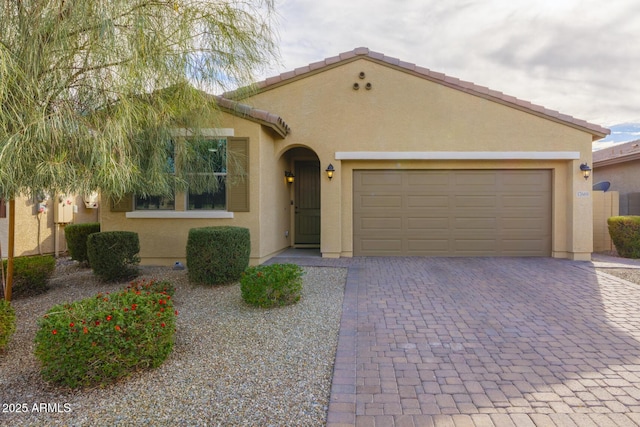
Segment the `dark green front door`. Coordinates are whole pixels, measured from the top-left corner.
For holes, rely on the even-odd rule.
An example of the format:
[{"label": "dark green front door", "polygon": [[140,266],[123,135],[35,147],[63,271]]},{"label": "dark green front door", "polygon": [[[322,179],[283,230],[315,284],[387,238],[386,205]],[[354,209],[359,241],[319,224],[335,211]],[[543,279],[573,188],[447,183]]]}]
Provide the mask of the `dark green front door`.
[{"label": "dark green front door", "polygon": [[320,166],[319,161],[295,161],[295,244],[304,245],[320,245]]}]

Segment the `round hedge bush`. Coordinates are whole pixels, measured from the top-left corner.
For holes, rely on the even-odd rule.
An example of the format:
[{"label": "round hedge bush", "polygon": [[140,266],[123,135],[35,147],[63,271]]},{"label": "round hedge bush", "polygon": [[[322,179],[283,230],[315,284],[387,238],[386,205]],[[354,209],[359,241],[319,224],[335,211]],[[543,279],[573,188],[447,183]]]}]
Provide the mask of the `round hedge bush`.
[{"label": "round hedge bush", "polygon": [[3,299],[0,299],[0,352],[4,349],[8,342],[11,336],[15,331],[16,325],[16,321],[15,312],[13,308],[10,303]]},{"label": "round hedge bush", "polygon": [[298,302],[301,298],[303,269],[295,264],[273,264],[250,267],[243,273],[240,281],[242,297],[244,301],[251,305],[264,308],[288,305]]},{"label": "round hedge bush", "polygon": [[[14,258],[13,271],[12,298],[18,298],[32,296],[42,294],[48,290],[48,282],[55,270],[55,266],[56,262],[54,257],[49,255],[35,256],[18,257]],[[3,263],[6,272],[7,264],[7,259]]]},{"label": "round hedge bush", "polygon": [[615,216],[607,219],[609,233],[619,255],[626,258],[640,258],[640,216]]},{"label": "round hedge bush", "polygon": [[176,314],[170,296],[167,292],[157,293],[143,283],[132,285],[122,291],[112,294],[101,294],[69,304],[63,304],[52,307],[38,322],[39,327],[35,339],[35,355],[41,363],[41,372],[45,380],[73,388],[108,384],[135,371],[159,366],[171,352],[174,344]]},{"label": "round hedge bush", "polygon": [[87,250],[87,239],[90,234],[100,232],[100,224],[96,222],[92,223],[68,224],[64,229],[65,237],[70,257],[75,260],[82,263],[88,263],[89,261]]},{"label": "round hedge bush", "polygon": [[225,226],[213,227],[194,228],[189,231],[186,254],[188,277],[192,283],[212,285],[227,284],[238,280],[249,264],[250,250],[250,234],[248,228]]},{"label": "round hedge bush", "polygon": [[122,231],[112,231],[110,232],[101,232],[88,235],[87,240],[87,252],[90,265],[95,275],[101,278],[102,280],[111,282],[130,279],[138,275],[137,265],[140,261],[138,254],[140,250],[138,234],[134,232]]}]

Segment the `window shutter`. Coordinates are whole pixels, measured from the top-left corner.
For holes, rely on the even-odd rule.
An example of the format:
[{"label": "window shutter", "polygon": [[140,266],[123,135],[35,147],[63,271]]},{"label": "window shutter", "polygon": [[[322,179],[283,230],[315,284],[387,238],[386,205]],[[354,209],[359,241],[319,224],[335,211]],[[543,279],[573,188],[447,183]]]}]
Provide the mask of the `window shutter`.
[{"label": "window shutter", "polygon": [[228,137],[227,142],[228,160],[228,167],[226,184],[227,194],[227,210],[233,212],[249,212],[249,138],[242,138]]},{"label": "window shutter", "polygon": [[133,210],[133,195],[129,194],[123,197],[119,200],[110,199],[110,212],[129,212]]}]

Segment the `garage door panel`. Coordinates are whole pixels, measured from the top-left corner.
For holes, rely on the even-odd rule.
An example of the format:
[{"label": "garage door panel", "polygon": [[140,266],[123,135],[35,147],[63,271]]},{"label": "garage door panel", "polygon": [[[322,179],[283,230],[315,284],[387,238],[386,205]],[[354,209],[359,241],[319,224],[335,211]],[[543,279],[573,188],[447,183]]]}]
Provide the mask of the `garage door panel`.
[{"label": "garage door panel", "polygon": [[493,251],[496,245],[496,238],[478,239],[466,239],[462,238],[460,239],[455,239],[453,242],[453,249],[457,252],[463,253],[464,252],[477,252],[486,253],[489,251]]},{"label": "garage door panel", "polygon": [[521,209],[525,207],[532,208],[537,208],[545,205],[545,198],[541,195],[533,195],[529,196],[519,195],[505,195],[501,197],[501,205],[506,208],[513,207],[519,208]]},{"label": "garage door panel", "polygon": [[402,218],[373,217],[362,218],[360,230],[362,231],[377,230],[388,230],[398,232],[402,230]]},{"label": "garage door panel", "polygon": [[496,186],[496,177],[492,175],[484,173],[484,171],[459,171],[453,175],[455,184],[459,188],[476,188],[479,186],[485,186],[492,189]]},{"label": "garage door panel", "polygon": [[374,194],[374,195],[361,196],[359,205],[363,207],[373,207],[396,208],[402,208],[402,197],[397,195],[390,195]]},{"label": "garage door panel", "polygon": [[523,232],[530,231],[532,230],[536,232],[540,230],[548,227],[548,222],[544,220],[538,219],[519,218],[515,219],[502,219],[502,229],[507,231],[511,233],[521,230]]},{"label": "garage door panel", "polygon": [[401,174],[393,173],[396,171],[369,171],[372,172],[365,175],[360,176],[358,181],[363,188],[371,187],[382,188],[390,186],[395,187],[402,185],[402,180],[403,178]]},{"label": "garage door panel", "polygon": [[354,241],[354,255],[484,256],[551,256],[551,172],[547,170],[437,170],[401,170],[375,171],[355,170],[354,175]]},{"label": "garage door panel", "polygon": [[414,217],[407,218],[406,226],[407,230],[411,231],[418,230],[427,230],[436,229],[434,230],[448,229],[450,220],[448,216],[440,216],[442,217],[425,218],[427,217],[412,218]]},{"label": "garage door panel", "polygon": [[400,175],[405,175],[405,180],[408,186],[413,187],[411,186],[419,187],[419,189],[436,190],[440,189],[449,185],[450,179],[450,174],[446,171],[435,171],[427,176],[421,171],[392,171]]},{"label": "garage door panel", "polygon": [[496,196],[487,195],[483,196],[477,195],[470,195],[465,194],[461,195],[454,196],[453,208],[471,208],[473,209],[485,207],[489,207],[493,209],[496,205],[497,200]]},{"label": "garage door panel", "polygon": [[523,188],[528,188],[532,190],[535,190],[540,188],[549,186],[551,181],[550,174],[541,175],[539,170],[520,170],[516,171],[504,171],[503,175],[505,179],[502,180],[502,186],[506,189],[513,187],[517,187],[519,192]]},{"label": "garage door panel", "polygon": [[407,250],[408,254],[422,255],[426,254],[436,256],[444,252],[448,251],[449,247],[449,239],[407,239]]},{"label": "garage door panel", "polygon": [[496,228],[496,218],[455,218],[453,225],[456,229],[463,230],[490,230],[493,232]]},{"label": "garage door panel", "polygon": [[400,255],[403,253],[402,248],[402,240],[397,238],[381,239],[365,239],[361,240],[359,249],[367,251],[368,255],[374,256],[393,255]]},{"label": "garage door panel", "polygon": [[438,195],[433,195],[421,194],[419,195],[410,195],[406,197],[407,203],[407,208],[424,208],[428,207],[433,208],[441,207],[444,208],[448,208],[450,203],[448,194]]}]

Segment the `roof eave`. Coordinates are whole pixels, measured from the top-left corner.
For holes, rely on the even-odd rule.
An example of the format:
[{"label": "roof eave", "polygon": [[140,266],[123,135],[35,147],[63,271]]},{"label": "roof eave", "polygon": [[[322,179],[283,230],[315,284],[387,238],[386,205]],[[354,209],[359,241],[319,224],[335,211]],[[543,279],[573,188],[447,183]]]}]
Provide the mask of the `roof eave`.
[{"label": "roof eave", "polygon": [[611,165],[623,163],[635,160],[640,160],[640,152],[639,152],[613,158],[605,159],[598,161],[593,161],[593,166],[594,168],[598,167],[602,167]]},{"label": "roof eave", "polygon": [[255,122],[271,130],[277,138],[284,139],[290,132],[290,128],[282,118],[266,111],[257,109],[227,98],[219,96],[213,96],[216,104],[220,110],[236,116],[242,118]]}]

